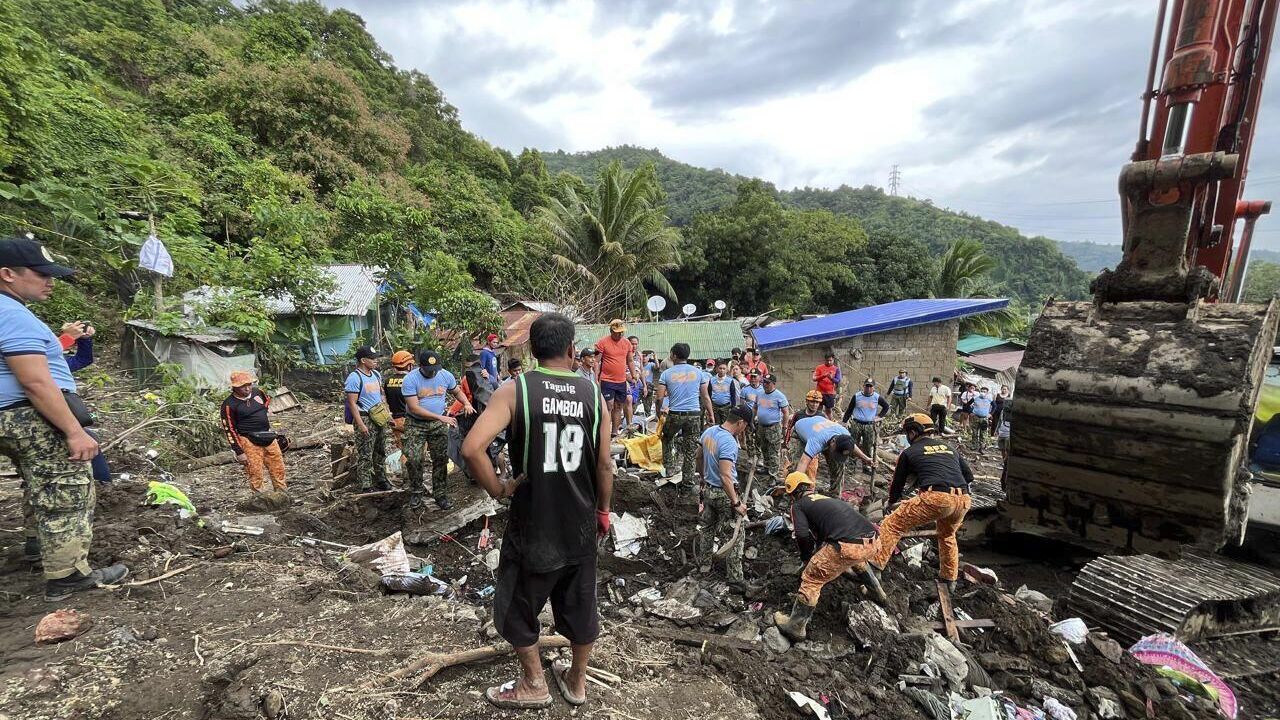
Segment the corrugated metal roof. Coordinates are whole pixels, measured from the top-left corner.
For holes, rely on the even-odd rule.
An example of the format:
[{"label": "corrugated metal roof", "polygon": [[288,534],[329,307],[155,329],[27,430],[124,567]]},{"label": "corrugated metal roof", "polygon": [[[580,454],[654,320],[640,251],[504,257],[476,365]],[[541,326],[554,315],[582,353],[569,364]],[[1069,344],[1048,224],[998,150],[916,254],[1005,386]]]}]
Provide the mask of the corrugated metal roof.
[{"label": "corrugated metal roof", "polygon": [[[634,335],[638,338],[641,350],[654,350],[659,358],[665,358],[674,343],[684,342],[690,345],[692,359],[721,358],[729,357],[733,348],[741,348],[745,346],[740,322],[736,320],[722,321],[653,322],[627,324],[626,336]],[[576,325],[575,341],[579,349],[594,345],[600,339],[609,334],[608,324]]]},{"label": "corrugated metal roof", "polygon": [[1014,351],[982,354],[964,358],[965,362],[977,368],[981,368],[996,372],[1019,368],[1025,351]]},{"label": "corrugated metal roof", "polygon": [[958,340],[956,348],[958,352],[965,354],[970,354],[1009,343],[1012,341],[1000,338],[977,334],[969,334]]},{"label": "corrugated metal roof", "polygon": [[753,330],[757,347],[765,351],[851,337],[926,324],[994,311],[1007,306],[1009,299],[968,299],[945,298],[941,299],[910,299],[838,313],[819,318]]},{"label": "corrugated metal roof", "polygon": [[[316,315],[353,316],[364,316],[368,311],[377,294],[380,283],[378,276],[381,272],[380,268],[358,265],[329,265],[322,269],[335,280],[335,290],[327,296],[316,311]],[[275,315],[292,315],[296,313],[292,299],[287,297],[277,298],[267,298],[268,309]]]}]

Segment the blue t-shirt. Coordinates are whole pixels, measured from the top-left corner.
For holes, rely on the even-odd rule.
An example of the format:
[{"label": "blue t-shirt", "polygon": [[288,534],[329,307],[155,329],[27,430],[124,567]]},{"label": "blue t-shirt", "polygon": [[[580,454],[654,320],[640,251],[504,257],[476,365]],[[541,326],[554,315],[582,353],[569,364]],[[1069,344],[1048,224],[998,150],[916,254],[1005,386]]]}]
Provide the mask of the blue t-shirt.
[{"label": "blue t-shirt", "polygon": [[670,403],[669,410],[675,412],[688,412],[697,411],[701,408],[700,399],[700,389],[706,382],[705,372],[686,363],[681,363],[666,370],[661,374],[659,382],[666,388]]},{"label": "blue t-shirt", "polygon": [[360,411],[366,412],[375,405],[383,401],[382,384],[382,377],[378,371],[373,371],[371,375],[366,375],[359,370],[353,370],[348,376],[344,385],[344,393],[359,393],[357,400],[357,405]]},{"label": "blue t-shirt", "polygon": [[759,397],[764,393],[763,387],[759,386],[753,386],[748,384],[741,387],[739,392],[740,402],[744,404],[749,408],[754,411]]},{"label": "blue t-shirt", "polygon": [[971,406],[973,415],[980,418],[985,418],[990,415],[992,406],[993,398],[988,395],[979,394],[973,400]]},{"label": "blue t-shirt", "polygon": [[13,356],[37,354],[46,356],[51,376],[57,386],[63,391],[76,392],[77,387],[67,363],[62,347],[54,333],[23,304],[7,295],[0,294],[0,408],[28,399],[6,359]]},{"label": "blue t-shirt", "polygon": [[444,415],[447,407],[447,396],[449,391],[457,387],[456,378],[447,370],[441,369],[430,379],[424,377],[419,369],[411,372],[404,378],[402,386],[402,393],[406,398],[415,396],[419,398],[419,405],[423,410],[440,415]]},{"label": "blue t-shirt", "polygon": [[856,421],[865,423],[874,421],[878,413],[879,409],[880,396],[878,392],[874,392],[869,396],[862,392],[855,394],[855,406],[853,417]]},{"label": "blue t-shirt", "polygon": [[497,355],[493,350],[486,345],[480,351],[479,356],[482,367],[488,372],[490,386],[495,389],[499,386]]},{"label": "blue t-shirt", "polygon": [[704,481],[710,486],[718,488],[724,488],[724,478],[720,477],[719,461],[728,460],[734,464],[729,480],[737,487],[737,472],[736,463],[739,452],[739,445],[734,436],[720,425],[715,425],[704,431],[700,439],[703,461]]},{"label": "blue t-shirt", "polygon": [[713,405],[722,406],[730,404],[732,399],[731,389],[735,387],[736,381],[727,375],[723,378],[712,376],[709,382],[709,392]]},{"label": "blue t-shirt", "polygon": [[820,415],[815,417],[804,418],[796,422],[793,431],[805,444],[804,454],[815,458],[833,438],[841,435],[850,436],[849,430],[841,423],[830,420]]},{"label": "blue t-shirt", "polygon": [[771,392],[761,392],[757,400],[758,406],[757,419],[760,425],[770,426],[780,423],[782,419],[782,409],[790,406],[785,394],[776,389]]}]

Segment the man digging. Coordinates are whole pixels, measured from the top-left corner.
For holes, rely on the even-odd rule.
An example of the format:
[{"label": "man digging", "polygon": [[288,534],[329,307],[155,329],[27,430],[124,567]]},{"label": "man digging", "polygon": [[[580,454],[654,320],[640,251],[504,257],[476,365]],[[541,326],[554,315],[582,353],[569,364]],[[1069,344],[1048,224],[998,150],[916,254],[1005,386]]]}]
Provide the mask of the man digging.
[{"label": "man digging", "polygon": [[[538,614],[550,599],[555,629],[572,643],[572,666],[554,663],[551,671],[561,694],[571,706],[586,703],[586,666],[599,629],[596,595],[596,543],[608,533],[614,466],[609,454],[611,426],[597,385],[573,373],[575,327],[567,316],[547,312],[530,325],[530,349],[540,365],[499,388],[463,443],[462,453],[476,482],[494,498],[511,498],[506,535],[501,546],[493,613],[495,628],[514,647],[521,666],[520,678],[486,690],[485,697],[496,707],[511,709],[541,709],[553,703],[540,661]],[[502,483],[495,474],[486,448],[505,429],[510,443],[513,480]]]}]

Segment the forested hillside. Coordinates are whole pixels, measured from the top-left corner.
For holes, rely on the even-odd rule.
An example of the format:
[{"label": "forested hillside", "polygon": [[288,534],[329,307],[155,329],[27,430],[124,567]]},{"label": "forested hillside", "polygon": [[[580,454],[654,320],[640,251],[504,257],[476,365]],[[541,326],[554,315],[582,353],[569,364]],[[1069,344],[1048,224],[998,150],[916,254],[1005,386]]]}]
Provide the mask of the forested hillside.
[{"label": "forested hillside", "polygon": [[[777,197],[784,206],[804,210],[826,210],[841,216],[856,218],[871,237],[889,236],[924,247],[935,256],[957,239],[967,238],[979,240],[997,264],[991,275],[997,291],[1033,304],[1050,295],[1066,299],[1083,299],[1087,292],[1088,276],[1046,238],[1025,238],[1014,229],[978,217],[942,209],[911,198],[892,197],[875,187],[854,188],[843,186],[834,190],[809,188],[780,192]],[[658,151],[628,145],[589,153],[543,153],[549,171],[566,171],[587,177],[598,168],[615,160],[630,168],[648,162],[654,163],[667,195],[670,216],[678,225],[690,224],[698,213],[725,208],[735,200],[734,187],[745,178],[717,170],[700,169],[665,157]],[[873,272],[869,266],[858,270],[860,275]]]}]

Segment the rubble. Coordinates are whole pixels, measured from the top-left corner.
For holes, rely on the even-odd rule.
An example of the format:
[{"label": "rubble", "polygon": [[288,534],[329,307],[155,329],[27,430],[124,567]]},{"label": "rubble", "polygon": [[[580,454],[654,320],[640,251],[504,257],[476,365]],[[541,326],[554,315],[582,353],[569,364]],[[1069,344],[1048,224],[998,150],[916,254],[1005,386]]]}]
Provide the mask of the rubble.
[{"label": "rubble", "polygon": [[72,609],[60,609],[46,615],[40,620],[35,629],[35,643],[40,644],[51,644],[63,642],[76,638],[91,629],[93,625],[93,620],[88,614]]}]

